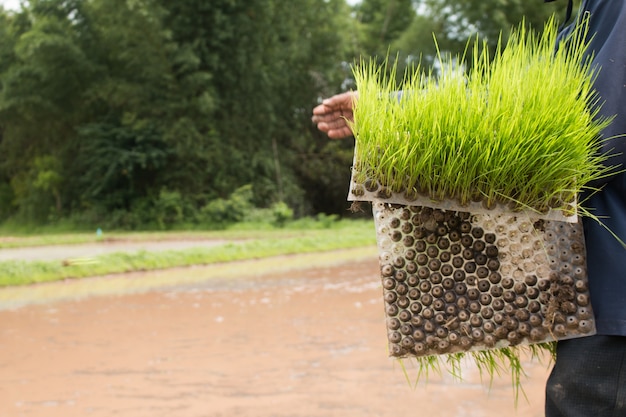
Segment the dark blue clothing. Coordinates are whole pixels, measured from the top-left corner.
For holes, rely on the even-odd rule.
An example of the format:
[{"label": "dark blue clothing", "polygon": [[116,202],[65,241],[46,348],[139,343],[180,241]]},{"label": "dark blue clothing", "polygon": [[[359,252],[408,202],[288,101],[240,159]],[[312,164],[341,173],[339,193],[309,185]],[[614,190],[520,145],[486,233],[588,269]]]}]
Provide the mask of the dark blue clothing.
[{"label": "dark blue clothing", "polygon": [[[626,249],[608,230],[617,235],[621,240],[626,242],[626,174],[618,173],[603,181],[601,191],[593,194],[583,203],[596,216],[600,218],[604,226],[590,218],[583,218],[585,232],[590,293],[598,334],[626,336]],[[607,163],[623,169],[626,165],[626,106],[626,0],[584,0],[578,18],[579,19],[586,13],[590,14],[589,36],[593,36],[588,50],[593,56],[592,66],[599,70],[594,86],[600,98],[600,116],[614,117],[612,122],[603,132],[602,152],[613,155]]]},{"label": "dark blue clothing", "polygon": [[557,359],[546,385],[545,417],[626,417],[626,347],[626,338],[617,336],[596,336],[577,338],[558,342],[557,350]]},{"label": "dark blue clothing", "polygon": [[[590,294],[596,322],[598,335],[567,340],[558,342],[556,361],[546,385],[545,417],[617,417],[626,415],[626,337],[626,249],[611,232],[617,235],[622,241],[626,241],[626,174],[617,173],[593,186],[602,186],[600,191],[591,195],[583,204],[599,217],[604,226],[590,218],[583,218],[585,233]],[[594,87],[600,99],[600,116],[616,118],[603,132],[602,152],[613,154],[607,165],[615,165],[622,169],[626,166],[626,137],[620,135],[626,134],[626,0],[583,0],[578,19],[588,12],[590,16],[589,25],[591,40],[589,52],[593,58],[592,65],[599,70]]]}]

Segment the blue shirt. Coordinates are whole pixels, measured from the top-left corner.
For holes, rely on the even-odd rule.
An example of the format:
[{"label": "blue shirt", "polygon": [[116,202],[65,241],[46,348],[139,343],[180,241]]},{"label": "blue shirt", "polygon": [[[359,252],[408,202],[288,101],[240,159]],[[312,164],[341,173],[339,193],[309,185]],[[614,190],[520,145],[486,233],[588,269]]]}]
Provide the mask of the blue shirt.
[{"label": "blue shirt", "polygon": [[[598,334],[626,336],[626,249],[615,236],[626,243],[626,174],[618,173],[592,186],[602,186],[601,191],[592,194],[582,204],[600,219],[603,225],[588,217],[583,218],[585,233],[590,294]],[[614,120],[603,132],[602,152],[612,154],[606,164],[623,169],[626,165],[626,135],[626,121],[626,0],[583,0],[578,18],[588,12],[590,16],[589,25],[590,46],[589,52],[593,57],[592,66],[599,71],[593,86],[600,98],[600,116],[609,117],[615,116]],[[564,32],[572,30],[570,25]]]}]

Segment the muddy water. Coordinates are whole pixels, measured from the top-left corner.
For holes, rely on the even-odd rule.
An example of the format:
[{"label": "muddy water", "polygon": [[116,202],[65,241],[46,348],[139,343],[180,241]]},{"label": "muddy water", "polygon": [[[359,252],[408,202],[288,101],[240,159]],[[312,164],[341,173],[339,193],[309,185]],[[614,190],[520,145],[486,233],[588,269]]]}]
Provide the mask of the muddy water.
[{"label": "muddy water", "polygon": [[[543,416],[543,385],[548,373],[546,365],[527,362],[528,379],[523,380],[528,400],[521,400],[516,410],[508,376],[496,380],[490,388],[468,367],[465,382],[458,382],[448,375],[436,376],[412,388],[398,363],[387,357],[381,293],[375,257],[359,262],[346,262],[256,273],[249,264],[241,270],[247,277],[217,277],[127,294],[120,292],[45,302],[25,303],[0,312],[0,416],[75,417],[93,416],[152,417],[256,417],[411,416],[448,417]],[[415,370],[407,363],[408,376],[415,377]]]}]

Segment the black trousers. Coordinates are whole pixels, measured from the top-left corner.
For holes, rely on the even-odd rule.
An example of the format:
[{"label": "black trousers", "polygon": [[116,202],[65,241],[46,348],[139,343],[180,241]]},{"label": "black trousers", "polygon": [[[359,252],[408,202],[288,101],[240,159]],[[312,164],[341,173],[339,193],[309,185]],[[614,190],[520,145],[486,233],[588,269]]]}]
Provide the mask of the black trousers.
[{"label": "black trousers", "polygon": [[547,382],[546,391],[546,417],[626,417],[626,337],[616,336],[591,336],[558,342],[556,363]]}]

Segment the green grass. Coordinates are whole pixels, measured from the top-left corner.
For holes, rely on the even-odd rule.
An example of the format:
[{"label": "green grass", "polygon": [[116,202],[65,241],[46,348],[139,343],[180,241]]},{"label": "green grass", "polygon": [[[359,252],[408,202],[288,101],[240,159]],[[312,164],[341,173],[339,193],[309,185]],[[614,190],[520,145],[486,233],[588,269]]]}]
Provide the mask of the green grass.
[{"label": "green grass", "polygon": [[[127,272],[152,270],[250,259],[281,255],[327,251],[371,245],[375,245],[375,233],[371,223],[367,221],[340,221],[321,229],[309,228],[302,229],[295,223],[292,229],[238,230],[204,233],[174,233],[175,238],[183,236],[209,238],[245,239],[245,241],[208,248],[195,248],[177,251],[121,253],[109,254],[87,259],[77,259],[69,262],[53,261],[14,261],[0,262],[0,287],[22,285],[66,279],[72,279]],[[94,241],[95,235],[72,234],[66,237],[59,235],[32,238],[24,237],[22,243],[81,243]],[[144,240],[167,239],[173,236],[168,233],[143,233],[123,234],[115,234],[119,239]]]},{"label": "green grass", "polygon": [[[594,75],[584,59],[583,29],[574,33],[569,40],[569,47],[553,52],[557,34],[556,22],[550,21],[541,36],[525,30],[523,25],[513,31],[506,45],[501,46],[492,60],[486,47],[477,41],[471,53],[472,65],[470,71],[464,72],[464,58],[446,62],[440,59],[440,75],[434,78],[432,69],[425,71],[419,67],[406,71],[402,84],[396,85],[396,65],[379,65],[371,61],[355,66],[354,71],[359,98],[355,105],[353,129],[356,137],[355,158],[356,181],[365,184],[366,179],[373,179],[393,192],[420,194],[435,200],[456,199],[461,205],[482,199],[488,205],[503,203],[544,212],[551,208],[569,211],[576,195],[589,183],[606,175],[612,169],[603,165],[607,157],[597,154],[599,134],[609,121],[596,118],[597,112],[588,105],[598,100],[591,86]],[[400,99],[394,94],[398,90],[405,91]]]},{"label": "green grass", "polygon": [[218,231],[184,231],[186,230],[159,232],[126,232],[120,231],[108,232],[99,237],[94,233],[75,232],[59,234],[55,233],[29,236],[0,236],[0,249],[54,245],[65,245],[107,242],[118,242],[122,241],[135,242],[176,240],[223,239],[235,240],[244,239],[282,238],[296,236],[302,231],[298,229],[270,229],[249,227],[240,229],[236,228]]},{"label": "green grass", "polygon": [[315,218],[303,218],[291,221],[284,227],[278,228],[268,223],[252,222],[243,222],[234,224],[223,230],[194,230],[184,228],[166,231],[141,231],[133,232],[116,230],[112,231],[104,231],[102,235],[98,236],[95,229],[91,231],[76,230],[76,228],[66,228],[62,229],[52,226],[33,227],[26,229],[4,228],[0,227],[0,249],[54,245],[64,245],[122,241],[141,242],[146,241],[216,239],[251,239],[272,238],[296,236],[303,230],[310,231],[315,230],[350,228],[363,220],[338,220],[336,216],[319,215]]}]

